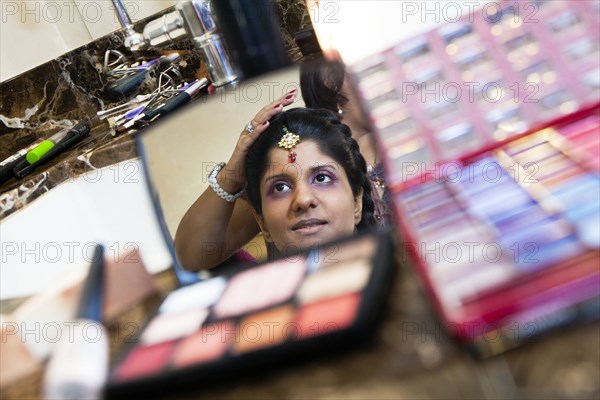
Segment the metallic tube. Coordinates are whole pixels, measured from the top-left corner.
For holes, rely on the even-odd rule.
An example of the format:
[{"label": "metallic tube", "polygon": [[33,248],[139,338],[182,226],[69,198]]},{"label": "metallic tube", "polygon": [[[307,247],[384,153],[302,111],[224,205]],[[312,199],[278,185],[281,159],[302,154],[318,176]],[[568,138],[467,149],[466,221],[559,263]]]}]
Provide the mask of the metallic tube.
[{"label": "metallic tube", "polygon": [[132,28],[132,25],[131,20],[127,13],[126,9],[121,0],[112,0],[113,5],[118,18],[121,25],[124,29]]},{"label": "metallic tube", "polygon": [[231,63],[229,55],[219,34],[210,8],[211,4],[209,0],[187,0],[179,3],[177,7],[185,22],[185,26],[188,33],[193,39],[199,49],[207,67],[213,86],[217,87],[225,85],[238,79],[238,73]]},{"label": "metallic tube", "polygon": [[123,29],[124,29],[126,35],[125,40],[125,45],[133,51],[138,50],[144,45],[144,41],[143,36],[139,33],[135,32],[130,18],[121,0],[112,0],[113,5],[115,9],[115,12]]},{"label": "metallic tube", "polygon": [[184,25],[184,21],[179,11],[174,11],[150,22],[144,27],[143,33],[144,39],[149,46],[159,46],[170,42],[174,42],[177,40],[188,36]]}]

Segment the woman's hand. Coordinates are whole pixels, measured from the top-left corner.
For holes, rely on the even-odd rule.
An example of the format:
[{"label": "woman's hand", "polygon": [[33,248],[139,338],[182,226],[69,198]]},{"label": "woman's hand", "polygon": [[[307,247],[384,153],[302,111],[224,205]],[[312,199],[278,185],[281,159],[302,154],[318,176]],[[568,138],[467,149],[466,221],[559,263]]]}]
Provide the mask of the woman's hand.
[{"label": "woman's hand", "polygon": [[230,193],[236,193],[244,187],[246,183],[244,171],[245,158],[250,147],[255,141],[269,126],[269,120],[282,111],[284,107],[292,104],[295,100],[297,93],[297,89],[293,89],[277,100],[268,104],[259,111],[249,123],[252,125],[252,129],[248,131],[245,127],[240,135],[232,155],[223,170],[217,175],[217,179],[221,187],[226,191]]}]

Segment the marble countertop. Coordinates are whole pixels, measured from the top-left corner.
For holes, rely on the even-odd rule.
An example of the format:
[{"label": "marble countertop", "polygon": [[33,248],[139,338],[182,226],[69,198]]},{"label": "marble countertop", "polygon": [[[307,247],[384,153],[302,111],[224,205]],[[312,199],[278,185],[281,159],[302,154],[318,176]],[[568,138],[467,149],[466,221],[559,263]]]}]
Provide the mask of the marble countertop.
[{"label": "marble countertop", "polygon": [[[41,139],[46,139],[61,129],[73,125],[86,117],[92,119],[91,133],[81,142],[55,159],[20,180],[14,178],[0,185],[0,221],[63,182],[73,179],[84,173],[102,168],[137,156],[134,134],[123,134],[113,137],[108,121],[96,117],[97,111],[109,109],[130,99],[115,102],[107,100],[103,91],[104,81],[98,47],[102,46],[95,42],[85,48],[65,55],[11,80],[2,83],[2,93],[0,97],[0,135],[0,161]],[[198,55],[190,51],[182,50],[184,81],[188,82],[207,75]],[[151,93],[156,87],[156,76],[150,76],[141,85],[136,94]],[[116,33],[103,41],[115,41]],[[148,53],[145,58],[150,59],[160,55]]]},{"label": "marble countertop", "polygon": [[2,186],[0,197],[0,220],[21,209],[34,200],[63,182],[71,180],[84,173],[136,157],[135,135],[124,135],[112,138],[108,124],[103,123],[93,127],[88,138],[83,141],[77,148],[65,153],[46,166],[35,171],[30,175],[21,180],[11,180]]}]

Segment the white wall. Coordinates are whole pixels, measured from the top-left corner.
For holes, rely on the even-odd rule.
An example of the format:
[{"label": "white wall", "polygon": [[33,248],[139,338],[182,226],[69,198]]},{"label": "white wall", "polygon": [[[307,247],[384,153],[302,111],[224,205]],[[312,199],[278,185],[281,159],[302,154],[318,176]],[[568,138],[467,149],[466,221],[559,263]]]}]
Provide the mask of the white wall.
[{"label": "white wall", "polygon": [[322,49],[326,52],[333,48],[341,56],[345,63],[350,64],[367,56],[386,49],[400,41],[428,31],[441,24],[457,22],[461,18],[466,17],[471,13],[477,12],[491,15],[498,10],[499,0],[361,0],[305,0]]},{"label": "white wall", "polygon": [[[0,0],[0,81],[4,81],[120,28],[111,0],[28,0],[22,1]],[[175,4],[176,0],[140,0],[136,1],[124,1],[133,23],[147,17]]]}]

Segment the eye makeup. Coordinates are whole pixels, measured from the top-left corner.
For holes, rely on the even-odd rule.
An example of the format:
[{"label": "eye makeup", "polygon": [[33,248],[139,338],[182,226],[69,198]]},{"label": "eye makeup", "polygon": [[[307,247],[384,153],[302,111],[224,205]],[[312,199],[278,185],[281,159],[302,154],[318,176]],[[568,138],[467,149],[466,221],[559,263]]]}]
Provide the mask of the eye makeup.
[{"label": "eye makeup", "polygon": [[316,350],[320,353],[334,347],[340,348],[364,339],[373,330],[394,270],[393,249],[390,232],[378,232],[344,240],[291,257],[251,267],[235,274],[217,277],[179,288],[168,295],[142,331],[138,341],[114,366],[107,391],[108,397],[127,397],[136,394],[150,393],[171,381],[194,384],[230,376],[258,365],[287,363],[292,355]]}]

